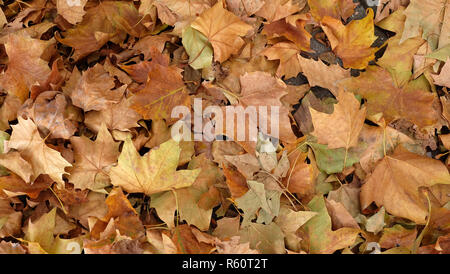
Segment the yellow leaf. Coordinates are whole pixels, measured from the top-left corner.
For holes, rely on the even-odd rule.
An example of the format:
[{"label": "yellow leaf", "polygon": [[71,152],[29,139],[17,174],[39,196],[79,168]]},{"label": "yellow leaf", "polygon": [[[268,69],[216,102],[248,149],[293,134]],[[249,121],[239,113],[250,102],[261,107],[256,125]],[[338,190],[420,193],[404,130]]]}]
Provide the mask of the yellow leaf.
[{"label": "yellow leaf", "polygon": [[236,54],[246,42],[239,36],[244,36],[251,30],[251,26],[241,21],[237,16],[223,8],[223,3],[220,1],[210,9],[206,11],[192,23],[191,27],[203,33],[212,45],[214,50],[214,59],[222,63],[229,58],[232,54]]},{"label": "yellow leaf", "polygon": [[134,146],[131,139],[127,139],[118,160],[118,166],[111,168],[110,175],[113,186],[120,186],[129,193],[143,193],[149,195],[165,191],[187,187],[193,184],[201,169],[189,170],[176,170],[178,165],[181,149],[178,143],[172,139],[160,145],[159,149],[153,149],[148,153],[141,157]]},{"label": "yellow leaf", "polygon": [[332,17],[326,16],[321,21],[323,29],[325,33],[330,41],[333,51],[336,55],[342,59],[345,68],[364,69],[371,60],[375,59],[375,52],[379,49],[371,47],[376,38],[374,34],[373,11],[370,8],[366,17],[360,20],[351,21],[348,25],[343,25],[341,20]]},{"label": "yellow leaf", "polygon": [[316,20],[319,21],[325,16],[329,16],[340,20],[342,18],[346,20],[353,14],[356,4],[351,0],[308,0],[308,3],[311,10],[311,13]]},{"label": "yellow leaf", "polygon": [[327,144],[329,149],[344,148],[348,149],[357,145],[359,135],[364,123],[366,112],[365,106],[360,110],[360,103],[352,93],[341,91],[337,98],[339,102],[334,107],[334,112],[331,114],[322,113],[317,111],[310,107],[310,110],[314,127],[312,134],[318,138],[318,142],[322,144]]}]

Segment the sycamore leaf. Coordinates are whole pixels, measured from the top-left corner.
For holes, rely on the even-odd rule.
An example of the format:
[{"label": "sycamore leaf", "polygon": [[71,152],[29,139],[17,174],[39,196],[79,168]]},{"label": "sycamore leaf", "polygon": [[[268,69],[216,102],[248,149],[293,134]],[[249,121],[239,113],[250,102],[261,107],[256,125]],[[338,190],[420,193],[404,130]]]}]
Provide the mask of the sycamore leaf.
[{"label": "sycamore leaf", "polygon": [[335,231],[332,231],[331,217],[328,214],[324,198],[320,196],[317,196],[307,205],[312,211],[317,213],[317,215],[310,219],[304,226],[305,230],[308,235],[309,247],[309,252],[313,254],[330,254],[336,251],[347,247],[353,245],[359,233],[359,230],[354,228],[341,228]]},{"label": "sycamore leaf", "polygon": [[306,163],[307,153],[304,153],[299,150],[295,150],[290,153],[288,157],[290,164],[290,168],[285,178],[283,178],[283,183],[291,193],[295,193],[299,194],[303,196],[311,195],[315,193],[315,183],[317,178],[318,170],[314,162]]},{"label": "sycamore leaf", "polygon": [[407,218],[419,224],[425,224],[425,219],[428,214],[428,209],[425,198],[420,196],[419,187],[429,187],[439,184],[450,184],[450,176],[446,167],[439,161],[418,155],[410,152],[399,146],[395,151],[393,155],[387,155],[377,166],[374,171],[363,186],[361,190],[361,205],[362,209],[367,208],[373,201],[379,206],[384,206],[388,212],[396,216]]},{"label": "sycamore leaf", "polygon": [[406,18],[404,12],[404,8],[401,8],[385,19],[377,24],[379,27],[396,33],[396,35],[387,41],[387,48],[384,54],[377,62],[377,64],[389,71],[397,86],[404,86],[409,80],[412,75],[411,69],[413,64],[413,59],[414,55],[425,41],[419,36],[411,38],[401,42],[401,35],[404,30],[404,25]]},{"label": "sycamore leaf", "polygon": [[281,254],[285,253],[284,240],[284,235],[281,229],[276,223],[273,222],[267,225],[262,224],[252,223],[245,227],[240,229],[240,243],[245,243],[250,242],[250,249],[255,249],[259,251],[263,254]]},{"label": "sycamore leaf", "polygon": [[141,18],[137,10],[132,2],[116,1],[107,1],[98,3],[98,6],[88,9],[81,23],[63,33],[64,39],[57,35],[55,36],[58,41],[63,44],[76,49],[72,57],[76,61],[99,49],[109,41],[117,43],[125,40],[127,34],[137,37],[143,36],[145,28],[140,21]]},{"label": "sycamore leaf", "polygon": [[261,53],[264,55],[270,60],[281,60],[277,70],[277,76],[281,78],[281,77],[285,76],[287,80],[288,79],[297,76],[302,70],[300,63],[300,58],[301,58],[299,53],[298,48],[294,43],[288,42],[280,42],[265,50]]},{"label": "sycamore leaf", "polygon": [[366,146],[360,156],[360,164],[363,170],[368,173],[371,173],[375,167],[377,162],[383,158],[385,154],[391,153],[400,144],[412,152],[419,154],[424,154],[425,152],[421,145],[416,140],[388,126],[383,126],[379,127],[371,126],[365,124],[361,132],[359,143]]},{"label": "sycamore leaf", "polygon": [[157,0],[155,1],[163,4],[174,13],[178,16],[178,20],[180,21],[197,16],[203,12],[211,7],[211,2],[213,1],[207,0]]},{"label": "sycamore leaf", "polygon": [[56,5],[58,13],[59,14],[66,19],[69,23],[74,24],[81,22],[83,17],[86,12],[84,11],[84,7],[88,1],[89,0],[82,0],[74,1],[75,4],[69,5],[70,1],[66,0],[57,0]]},{"label": "sycamore leaf", "polygon": [[359,161],[359,156],[357,151],[351,149],[347,150],[345,148],[331,149],[325,145],[314,143],[307,143],[312,148],[317,164],[318,168],[328,174],[338,173],[343,171],[343,169],[351,166]]},{"label": "sycamore leaf", "polygon": [[[27,103],[23,105],[19,115],[25,116],[32,119],[36,124],[40,130],[47,134],[50,133],[50,138],[59,138],[68,139],[73,135],[76,130],[74,123],[69,118],[73,108],[68,98],[60,92],[54,91],[46,91],[39,94],[32,105],[26,109]],[[74,114],[77,111],[73,111]]]},{"label": "sycamore leaf", "polygon": [[119,154],[119,143],[114,142],[114,140],[104,124],[102,124],[97,136],[95,142],[84,136],[78,137],[72,137],[70,140],[74,148],[74,153],[75,163],[73,167],[70,171],[69,182],[73,183],[76,188],[83,189],[100,190],[109,185],[108,168],[117,162]]},{"label": "sycamore leaf", "polygon": [[[185,220],[189,225],[194,225],[200,230],[205,231],[209,229],[213,209],[218,203],[218,196],[210,195],[215,189],[214,184],[221,179],[220,169],[209,160],[203,154],[194,158],[189,164],[188,168],[193,171],[201,167],[201,171],[193,184],[189,187],[152,195],[151,198],[151,207],[155,208],[160,218],[171,228],[175,228],[174,219],[174,213],[177,210],[181,220]],[[214,200],[206,203],[205,200]]]},{"label": "sycamore leaf", "polygon": [[[423,128],[429,126],[434,125],[438,119],[438,115],[436,111],[432,106],[436,98],[435,94],[428,92],[427,83],[422,83],[420,78],[410,82],[404,86],[397,86],[392,77],[385,69],[377,66],[369,66],[359,77],[346,79],[340,82],[346,91],[354,92],[367,99],[367,112],[369,116],[375,115],[381,112],[387,123],[400,118],[404,118]],[[371,83],[368,87],[367,83]],[[413,113],[411,109],[415,110]]]},{"label": "sycamore leaf", "polygon": [[423,39],[427,40],[433,50],[443,47],[450,43],[450,36],[447,34],[450,27],[450,3],[445,0],[412,0],[405,11],[406,18],[405,27],[400,43],[402,43],[406,40],[420,35],[421,31]]},{"label": "sycamore leaf", "polygon": [[258,213],[257,223],[261,223],[270,224],[274,218],[278,215],[280,207],[280,200],[281,192],[274,190],[265,190],[264,184],[254,181],[248,181],[249,190],[242,196],[236,199],[235,200],[238,207],[244,211],[244,217],[241,226],[244,227],[251,224],[249,223],[254,219],[256,214]]},{"label": "sycamore leaf", "polygon": [[328,89],[336,96],[338,95],[338,81],[342,80],[346,78],[350,77],[350,70],[346,70],[342,68],[338,65],[333,64],[328,66],[321,61],[315,61],[312,59],[308,59],[300,56],[299,59],[301,69],[303,73],[307,78],[310,86],[319,86]]},{"label": "sycamore leaf", "polygon": [[322,113],[310,108],[314,130],[311,134],[317,137],[319,143],[328,145],[329,149],[343,148],[348,149],[357,145],[359,135],[364,123],[366,112],[365,107],[360,108],[360,103],[352,93],[341,91],[337,97],[338,102],[334,107],[334,112],[331,114]]},{"label": "sycamore leaf", "polygon": [[92,111],[88,112],[85,116],[85,124],[91,129],[97,132],[100,130],[102,123],[105,123],[108,129],[112,130],[129,131],[129,129],[134,127],[138,127],[137,122],[143,117],[135,111],[130,107],[130,99],[123,98],[119,103],[111,105],[110,107],[104,110],[98,112],[96,111]]},{"label": "sycamore leaf", "polygon": [[181,149],[178,143],[172,139],[160,145],[159,149],[153,149],[143,156],[140,156],[130,139],[126,139],[124,146],[118,160],[118,165],[111,168],[110,173],[111,183],[115,186],[120,186],[129,193],[144,193],[148,195],[185,187],[192,185],[199,174],[201,169],[189,170],[182,170],[176,171],[178,164]]},{"label": "sycamore leaf", "polygon": [[[266,3],[264,0],[226,0],[228,9],[238,16],[242,16],[245,15],[250,16],[254,14],[260,10]],[[273,1],[269,1],[269,3],[271,2]]]},{"label": "sycamore leaf", "polygon": [[36,245],[36,247],[32,247],[32,249],[38,249],[40,248],[48,252],[51,250],[54,240],[54,235],[53,235],[56,223],[56,208],[54,208],[48,213],[46,213],[40,217],[37,221],[33,222],[29,220],[27,229],[25,233],[25,240],[31,243]]},{"label": "sycamore leaf", "polygon": [[379,242],[381,248],[388,249],[396,247],[404,247],[412,249],[417,236],[417,228],[412,229],[408,229],[398,224],[397,224],[390,228],[386,228],[383,230],[383,234]]},{"label": "sycamore leaf", "polygon": [[265,4],[256,13],[256,15],[260,16],[266,19],[270,23],[284,18],[301,10],[305,7],[306,1],[280,0],[265,0]]},{"label": "sycamore leaf", "polygon": [[295,233],[300,227],[306,223],[313,217],[317,215],[317,212],[305,211],[295,211],[291,209],[283,206],[280,210],[280,213],[274,221],[278,224],[285,234],[290,233]]},{"label": "sycamore leaf", "polygon": [[308,3],[311,10],[311,13],[316,20],[320,22],[323,17],[327,16],[339,19],[344,18],[342,19],[346,20],[353,14],[356,4],[351,0],[308,0]]},{"label": "sycamore leaf", "polygon": [[150,119],[154,120],[163,119],[170,120],[171,118],[172,109],[177,106],[190,106],[191,101],[181,75],[181,70],[174,66],[168,66],[159,64],[157,61],[152,61],[149,73],[148,74],[148,80],[145,87],[132,97],[130,98],[131,108],[140,114],[146,119]]},{"label": "sycamore leaf", "polygon": [[379,48],[370,47],[377,38],[374,34],[373,13],[372,9],[368,9],[368,13],[366,17],[360,20],[354,20],[344,26],[340,20],[332,17],[326,16],[321,21],[323,30],[330,41],[333,52],[342,59],[344,68],[362,69],[366,68],[371,60],[375,60],[375,53]]},{"label": "sycamore leaf", "polygon": [[207,38],[203,34],[196,30],[188,26],[183,32],[182,39],[183,46],[190,57],[189,60],[189,65],[196,69],[200,69],[210,67],[212,62],[213,56],[213,50],[210,43],[209,43]]},{"label": "sycamore leaf", "polygon": [[270,24],[264,26],[263,33],[267,35],[270,38],[275,38],[279,36],[282,36],[294,43],[297,47],[298,51],[302,50],[307,52],[311,51],[310,46],[310,42],[312,35],[305,29],[306,21],[302,19],[295,20],[295,23],[291,23],[286,20],[288,19],[281,19],[283,20],[276,21]]},{"label": "sycamore leaf", "polygon": [[29,88],[37,82],[44,82],[47,78],[51,71],[46,61],[41,58],[44,52],[52,43],[51,41],[45,41],[31,38],[26,33],[18,34],[14,33],[7,36],[5,47],[6,53],[8,57],[7,69],[0,76],[0,82],[2,86],[8,93],[17,97],[23,102],[29,95]]},{"label": "sycamore leaf", "polygon": [[40,177],[31,184],[24,181],[18,176],[15,174],[11,174],[9,175],[0,177],[0,190],[9,196],[13,197],[21,195],[27,195],[31,198],[34,199],[39,196],[40,192],[50,187],[53,183],[53,181],[47,177]]},{"label": "sycamore leaf", "polygon": [[[214,50],[214,60],[221,63],[228,59],[232,54],[236,54],[246,42],[240,37],[246,35],[251,28],[251,26],[241,21],[237,16],[223,8],[222,0],[217,3],[211,8],[202,13],[191,25],[191,27],[203,33],[208,39]],[[217,20],[217,18],[221,18],[221,20]]]},{"label": "sycamore leaf", "polygon": [[33,175],[33,171],[31,165],[26,161],[22,158],[19,152],[10,152],[6,154],[0,154],[0,163],[1,165],[17,175],[21,178],[26,182],[30,182]]},{"label": "sycamore leaf", "polygon": [[93,110],[100,111],[108,108],[115,103],[117,103],[121,100],[126,87],[125,85],[113,90],[115,86],[114,80],[104,68],[101,64],[96,64],[95,66],[83,72],[80,77],[78,70],[74,70],[72,74],[69,86],[66,85],[65,89],[70,96],[74,105],[81,108],[86,112]]},{"label": "sycamore leaf", "polygon": [[[240,102],[245,106],[252,106],[256,108],[260,106],[268,106],[267,117],[267,125],[271,125],[271,107],[275,106],[279,106],[279,138],[283,141],[290,143],[294,142],[296,138],[292,131],[291,124],[289,118],[289,112],[287,108],[283,106],[280,100],[283,96],[287,94],[286,85],[281,80],[270,76],[268,73],[258,72],[248,73],[240,77],[241,87],[241,95]],[[264,133],[270,135],[269,126]]]},{"label": "sycamore leaf", "polygon": [[19,123],[11,128],[13,129],[10,141],[9,142],[9,146],[19,151],[23,159],[31,164],[33,171],[32,182],[41,174],[46,174],[48,175],[61,186],[63,186],[64,182],[61,176],[66,173],[64,169],[72,165],[65,160],[58,151],[52,149],[45,144],[45,140],[42,139],[36,126],[31,119],[25,120],[19,116],[18,118]]}]

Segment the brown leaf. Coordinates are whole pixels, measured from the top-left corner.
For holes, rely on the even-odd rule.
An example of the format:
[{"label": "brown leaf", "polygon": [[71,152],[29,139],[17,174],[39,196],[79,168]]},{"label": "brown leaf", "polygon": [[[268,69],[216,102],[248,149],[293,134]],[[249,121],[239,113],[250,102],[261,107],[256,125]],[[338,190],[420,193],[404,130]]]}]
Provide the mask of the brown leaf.
[{"label": "brown leaf", "polygon": [[379,206],[384,206],[389,213],[401,217],[409,219],[419,224],[424,224],[428,211],[426,202],[419,192],[419,187],[430,187],[437,184],[450,184],[450,176],[446,167],[439,161],[418,155],[410,152],[399,146],[395,151],[393,155],[387,155],[377,166],[374,171],[363,186],[361,190],[361,208],[365,210],[373,201]]},{"label": "brown leaf", "polygon": [[[225,61],[233,54],[237,53],[245,43],[241,36],[246,35],[251,28],[251,26],[241,21],[237,16],[223,8],[222,0],[220,1],[210,9],[201,14],[191,25],[195,29],[203,33],[212,45],[214,50],[214,60],[221,63]],[[221,20],[217,20],[217,18],[221,18]]]}]

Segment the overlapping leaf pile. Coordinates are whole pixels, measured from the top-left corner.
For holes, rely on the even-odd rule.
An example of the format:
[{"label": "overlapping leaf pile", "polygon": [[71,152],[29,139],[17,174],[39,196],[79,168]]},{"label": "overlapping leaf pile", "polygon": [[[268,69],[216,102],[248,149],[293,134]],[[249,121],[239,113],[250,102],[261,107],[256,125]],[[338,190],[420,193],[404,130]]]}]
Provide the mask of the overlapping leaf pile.
[{"label": "overlapping leaf pile", "polygon": [[[145,0],[137,1],[51,0],[11,1],[1,0],[0,21],[0,253],[418,253],[450,253],[450,94],[450,0],[381,0],[378,7],[367,7],[364,1],[338,0]],[[170,115],[175,106],[193,107],[194,98],[201,98],[204,106],[280,106],[280,145],[276,147],[261,136],[257,141],[176,141],[171,138],[171,129],[177,120]]]}]

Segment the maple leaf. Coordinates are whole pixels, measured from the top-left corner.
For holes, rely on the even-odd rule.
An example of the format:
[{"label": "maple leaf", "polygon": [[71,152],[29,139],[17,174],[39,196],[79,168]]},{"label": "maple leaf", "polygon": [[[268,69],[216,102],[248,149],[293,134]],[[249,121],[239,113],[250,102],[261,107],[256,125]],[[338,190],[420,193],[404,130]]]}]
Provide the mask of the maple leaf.
[{"label": "maple leaf", "polygon": [[315,19],[319,22],[326,16],[332,17],[338,19],[342,19],[346,20],[353,14],[356,4],[351,0],[308,0],[308,4],[311,10],[311,13]]},{"label": "maple leaf", "polygon": [[48,213],[46,213],[40,217],[37,221],[33,222],[29,219],[27,230],[25,234],[25,240],[29,242],[27,247],[34,253],[39,253],[44,252],[51,250],[54,240],[53,232],[55,228],[56,222],[56,208],[54,208]]},{"label": "maple leaf", "polygon": [[297,20],[294,20],[294,23],[289,22],[286,18],[272,23],[264,26],[263,33],[267,35],[270,38],[274,38],[278,36],[282,36],[292,42],[296,45],[298,50],[311,51],[310,46],[310,40],[312,37],[310,33],[305,29],[306,21],[301,18]]},{"label": "maple leaf", "polygon": [[148,195],[180,188],[187,187],[193,184],[200,172],[200,169],[190,170],[182,170],[176,171],[181,150],[178,143],[172,139],[160,145],[159,149],[153,149],[148,153],[141,157],[132,143],[131,139],[126,139],[124,146],[118,160],[118,165],[111,168],[110,173],[111,183],[115,186],[122,186],[127,192],[134,193],[144,193]]},{"label": "maple leaf", "polygon": [[406,19],[405,26],[400,43],[402,43],[406,40],[420,35],[421,30],[423,39],[427,40],[433,50],[443,47],[450,43],[450,39],[447,32],[450,30],[450,24],[449,13],[450,3],[445,0],[411,0],[405,11]]},{"label": "maple leaf", "polygon": [[181,21],[186,20],[189,18],[195,17],[212,7],[211,6],[212,1],[208,0],[156,0],[157,3],[163,4],[174,13],[178,16],[177,21]]},{"label": "maple leaf", "polygon": [[74,148],[74,153],[75,163],[70,171],[69,182],[73,183],[76,188],[83,189],[99,190],[109,185],[108,167],[109,167],[116,163],[119,155],[119,143],[115,142],[107,129],[105,124],[102,124],[97,136],[95,142],[84,136],[78,137],[72,137],[70,140]]},{"label": "maple leaf", "polygon": [[50,73],[50,69],[46,61],[41,58],[44,52],[52,43],[52,41],[45,41],[32,38],[25,33],[19,34],[14,33],[7,36],[5,46],[6,53],[8,56],[7,70],[0,74],[0,82],[4,88],[9,94],[17,96],[22,102],[29,96],[29,88],[37,82],[44,82]]},{"label": "maple leaf", "polygon": [[[269,108],[267,120],[268,125],[272,124],[270,117],[271,116],[270,107],[275,106],[279,106],[279,138],[284,141],[290,143],[294,142],[296,138],[292,130],[289,118],[289,112],[287,108],[283,106],[280,100],[283,96],[287,94],[286,85],[281,80],[271,76],[269,74],[260,72],[256,72],[252,73],[248,73],[240,77],[241,87],[241,92],[240,103],[245,106],[252,106],[256,107],[261,106],[266,106]],[[270,131],[267,129],[266,134],[270,135]]]},{"label": "maple leaf", "polygon": [[13,130],[9,143],[9,146],[19,151],[23,159],[24,159],[31,164],[33,171],[33,175],[30,181],[34,181],[40,174],[47,174],[56,182],[61,186],[63,186],[64,182],[61,175],[66,174],[64,168],[73,166],[65,160],[58,151],[52,149],[45,144],[45,140],[41,138],[36,125],[31,119],[26,120],[20,117],[18,117],[19,124],[12,126]]},{"label": "maple leaf", "polygon": [[320,144],[327,144],[329,149],[344,148],[348,149],[357,145],[359,134],[364,124],[366,111],[365,107],[360,108],[360,103],[352,93],[341,91],[337,97],[338,103],[334,106],[334,110],[332,114],[322,113],[310,108],[314,130],[311,134],[317,137]]},{"label": "maple leaf", "polygon": [[302,70],[300,63],[300,56],[299,51],[297,47],[294,43],[288,42],[280,42],[265,50],[261,53],[264,55],[270,60],[280,60],[276,75],[280,78],[284,76],[288,79],[297,76]]},{"label": "maple leaf", "polygon": [[257,223],[261,223],[270,224],[274,218],[278,215],[280,207],[280,200],[281,192],[274,190],[265,190],[264,184],[256,181],[248,181],[249,190],[242,196],[236,199],[235,200],[238,207],[243,210],[244,214],[243,220],[241,226],[244,227],[251,224],[250,223],[255,217],[256,213],[258,213]]},{"label": "maple leaf", "polygon": [[315,182],[317,178],[318,172],[317,167],[315,167],[314,163],[306,164],[307,153],[303,153],[299,150],[295,150],[290,152],[288,157],[290,164],[290,168],[287,174],[288,174],[283,180],[282,182],[291,193],[297,193],[303,196],[311,195],[315,193]]},{"label": "maple leaf", "polygon": [[385,154],[391,153],[400,144],[412,152],[419,154],[423,154],[425,153],[422,147],[413,139],[389,126],[376,127],[372,126],[364,125],[360,135],[359,143],[366,147],[360,156],[360,162],[362,169],[368,173],[372,172],[377,162],[383,158]]},{"label": "maple leaf", "polygon": [[[371,116],[381,112],[387,123],[400,118],[407,119],[423,128],[435,124],[438,118],[437,114],[432,106],[436,97],[433,93],[427,92],[427,84],[418,79],[410,82],[404,86],[397,86],[389,72],[382,68],[377,66],[370,66],[358,77],[345,79],[340,82],[346,91],[350,91],[359,94],[367,100],[367,114]],[[369,87],[366,83],[371,83]],[[415,109],[412,113],[411,109]]]},{"label": "maple leaf", "polygon": [[383,234],[379,242],[381,248],[389,249],[396,247],[404,247],[412,249],[417,236],[417,229],[408,229],[398,224],[390,228],[386,228],[383,230]]},{"label": "maple leaf", "polygon": [[370,47],[376,39],[374,33],[373,12],[370,8],[366,17],[360,20],[354,20],[344,26],[341,21],[332,17],[326,16],[321,20],[322,28],[330,41],[333,52],[342,59],[344,68],[362,69],[366,68],[369,62],[375,58],[375,53],[379,48]]},{"label": "maple leaf", "polygon": [[338,65],[332,65],[334,64],[328,66],[321,61],[315,61],[312,59],[308,59],[300,56],[299,60],[299,64],[303,73],[307,78],[310,86],[318,86],[329,89],[336,97],[338,94],[338,82],[349,77],[350,77],[350,71],[342,68]]},{"label": "maple leaf", "polygon": [[[23,105],[19,115],[25,116],[32,119],[41,130],[45,133],[50,133],[50,138],[59,138],[68,139],[73,135],[76,130],[74,123],[68,119],[69,112],[74,109],[70,104],[65,96],[59,92],[55,91],[46,91],[39,94],[32,105],[27,108],[27,103]],[[31,101],[27,101],[30,105]]]},{"label": "maple leaf", "polygon": [[70,23],[72,24],[76,24],[82,21],[83,17],[86,13],[86,11],[84,11],[84,7],[88,1],[89,0],[79,0],[79,5],[69,5],[69,2],[66,0],[57,0],[56,3],[57,10],[58,14],[59,14]]},{"label": "maple leaf", "polygon": [[318,213],[317,215],[311,218],[303,227],[308,235],[309,247],[309,252],[315,254],[330,254],[340,249],[353,245],[359,233],[359,229],[351,228],[341,228],[335,231],[332,231],[332,225],[330,216],[328,214],[324,198],[320,196],[317,196],[307,204],[311,211]]},{"label": "maple leaf", "polygon": [[134,127],[138,127],[137,122],[143,117],[130,108],[130,100],[123,98],[119,103],[111,105],[110,107],[104,110],[98,112],[96,111],[91,111],[86,113],[84,123],[91,129],[97,132],[100,130],[102,123],[105,123],[108,129],[113,130],[128,131]]},{"label": "maple leaf", "polygon": [[[203,154],[191,160],[188,167],[191,170],[202,169],[192,186],[184,188],[153,195],[151,197],[151,207],[155,208],[160,218],[171,228],[175,227],[174,222],[174,213],[177,211],[181,220],[185,220],[188,224],[193,225],[203,231],[209,230],[213,209],[218,203],[218,192],[214,195],[216,189],[213,185],[220,181],[221,171],[216,165],[209,160]],[[205,202],[206,199],[210,201]]]},{"label": "maple leaf", "polygon": [[53,183],[53,181],[47,177],[45,178],[40,177],[33,182],[33,184],[28,183],[23,180],[15,174],[10,174],[12,175],[4,176],[0,177],[0,190],[12,197],[17,196],[23,195],[27,195],[31,198],[35,199],[39,196],[40,192],[50,187]]},{"label": "maple leaf", "polygon": [[313,150],[317,165],[319,169],[329,174],[341,172],[346,168],[350,167],[359,161],[359,153],[358,149],[354,149],[352,148],[348,149],[342,148],[335,149],[331,149],[324,145],[311,142],[306,142]]},{"label": "maple leaf", "polygon": [[265,4],[256,13],[256,15],[260,16],[266,19],[270,23],[284,18],[301,10],[305,7],[306,2],[304,1],[281,0],[264,0]]},{"label": "maple leaf", "polygon": [[101,64],[96,64],[95,66],[85,71],[80,75],[77,69],[74,69],[70,79],[66,85],[65,90],[71,97],[73,105],[81,108],[85,111],[97,110],[95,111],[105,110],[113,104],[121,101],[126,85],[113,90],[115,86],[114,80],[104,68]]},{"label": "maple leaf", "polygon": [[428,214],[426,203],[420,196],[419,187],[430,187],[437,184],[450,184],[450,176],[447,169],[441,162],[409,152],[400,146],[394,152],[394,154],[385,156],[383,160],[378,164],[374,171],[363,186],[361,190],[361,208],[365,209],[373,202],[380,206],[384,206],[388,212],[397,216],[407,218],[419,224],[425,224],[425,219]]},{"label": "maple leaf", "polygon": [[188,94],[181,75],[181,70],[174,66],[166,66],[152,61],[150,70],[148,74],[148,80],[145,87],[133,96],[130,98],[131,108],[140,114],[146,119],[150,119],[154,120],[163,119],[174,121],[171,117],[172,109],[177,106],[190,106],[191,100]]},{"label": "maple leaf", "polygon": [[[223,8],[222,0],[220,1],[212,7],[201,14],[191,25],[191,27],[203,33],[208,39],[214,50],[214,60],[221,63],[227,60],[232,54],[236,54],[246,42],[239,36],[245,36],[251,28],[251,26],[241,21],[237,16]],[[217,18],[221,18],[221,20],[216,20]]]},{"label": "maple leaf", "polygon": [[387,41],[387,48],[382,57],[378,59],[377,64],[389,71],[397,86],[403,86],[409,81],[412,75],[411,68],[412,68],[414,55],[425,41],[421,38],[419,36],[408,39],[402,42],[401,39],[401,35],[404,30],[404,25],[406,18],[404,14],[404,8],[401,8],[385,19],[377,24],[380,27],[396,33],[396,35]]},{"label": "maple leaf", "polygon": [[[0,154],[0,162],[3,166],[17,175],[25,181],[30,182],[33,175],[33,171],[31,165],[26,161],[22,158],[19,152],[15,151],[16,152],[10,152],[6,154]],[[8,173],[5,174],[8,175]]]},{"label": "maple leaf", "polygon": [[63,33],[64,39],[58,34],[54,36],[59,42],[75,49],[72,58],[76,61],[99,49],[109,41],[119,43],[125,39],[127,34],[137,37],[141,36],[146,32],[145,28],[140,21],[140,15],[132,2],[114,1],[101,2],[95,7],[88,9],[81,23]]},{"label": "maple leaf", "polygon": [[248,242],[251,249],[255,249],[259,251],[263,254],[281,254],[285,253],[284,242],[284,235],[281,229],[276,223],[273,222],[267,225],[262,224],[252,223],[245,227],[240,230],[240,243],[244,243]]},{"label": "maple leaf", "polygon": [[250,16],[254,14],[260,10],[266,3],[264,0],[226,0],[228,9],[239,16],[245,15]]}]

